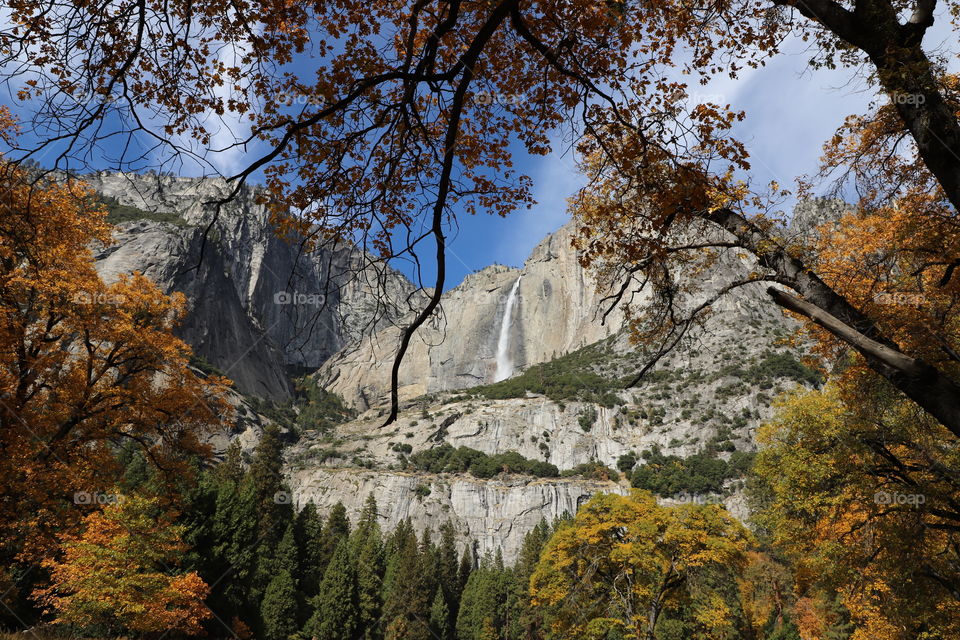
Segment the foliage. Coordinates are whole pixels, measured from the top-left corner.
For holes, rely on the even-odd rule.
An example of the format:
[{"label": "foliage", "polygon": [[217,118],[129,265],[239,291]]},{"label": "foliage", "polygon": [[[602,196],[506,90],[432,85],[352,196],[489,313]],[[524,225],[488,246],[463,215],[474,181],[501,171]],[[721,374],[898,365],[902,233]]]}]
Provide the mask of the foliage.
[{"label": "foliage", "polygon": [[178,214],[167,212],[148,211],[129,205],[121,204],[116,198],[109,196],[100,196],[107,210],[107,222],[113,225],[118,225],[127,222],[141,220],[147,220],[171,224],[178,226],[186,226],[186,221]]},{"label": "foliage", "polygon": [[491,399],[498,399],[524,397],[529,393],[542,394],[557,402],[565,400],[577,400],[596,403],[606,407],[612,407],[623,402],[615,393],[624,387],[624,381],[620,377],[597,373],[597,369],[613,357],[608,341],[601,341],[543,363],[539,363],[529,366],[520,374],[499,382],[469,389],[468,393]]},{"label": "foliage", "polygon": [[[121,473],[114,454],[119,445],[131,445],[143,450],[147,466],[162,472],[155,481],[169,490],[192,473],[191,457],[210,454],[202,435],[228,425],[232,414],[225,400],[227,381],[217,377],[199,378],[189,366],[190,348],[172,333],[186,310],[182,294],[166,295],[140,273],[121,277],[109,285],[96,273],[90,246],[110,243],[110,228],[104,211],[85,184],[70,180],[60,183],[33,180],[23,171],[0,160],[0,310],[0,392],[4,406],[0,436],[0,495],[0,531],[6,543],[0,553],[0,564],[11,564],[16,556],[26,563],[50,556],[60,534],[76,527],[87,509],[74,504],[75,493],[92,496],[108,492]],[[0,136],[6,136],[5,111],[0,111]]]},{"label": "foliage", "polygon": [[617,461],[617,467],[619,471],[629,474],[635,467],[639,458],[635,453],[631,451],[620,456]]},{"label": "foliage", "polygon": [[354,418],[357,413],[345,404],[342,398],[335,394],[320,387],[314,378],[306,377],[297,386],[297,403],[299,410],[296,419],[296,426],[301,431],[316,430],[322,433],[328,433],[335,426]]},{"label": "foliage", "polygon": [[483,559],[480,564],[470,575],[463,592],[456,625],[457,640],[486,640],[490,633],[504,627],[508,611],[507,607],[509,595],[510,576],[499,559],[489,556]]},{"label": "foliage", "polygon": [[476,477],[489,478],[500,473],[514,473],[532,475],[539,477],[556,477],[560,475],[556,466],[542,461],[530,460],[515,452],[505,452],[491,456],[477,450],[462,446],[457,449],[445,442],[438,446],[417,452],[411,456],[410,461],[416,469],[436,473],[456,473],[469,472]]},{"label": "foliage", "polygon": [[788,352],[776,352],[768,349],[763,352],[760,360],[751,364],[746,368],[736,365],[727,365],[709,377],[716,379],[732,376],[740,379],[745,382],[758,386],[762,389],[769,389],[776,380],[787,379],[811,387],[819,387],[823,382],[823,375],[799,361],[796,356]]},{"label": "foliage", "polygon": [[594,406],[590,405],[579,412],[578,417],[578,424],[584,431],[589,432],[592,428],[596,421],[598,416],[598,412]]},{"label": "foliage", "polygon": [[297,631],[297,593],[293,578],[287,570],[282,570],[271,579],[265,591],[262,602],[260,615],[263,629],[263,637],[267,640],[285,640]]},{"label": "foliage", "polygon": [[430,555],[422,553],[410,521],[406,520],[398,525],[388,545],[387,569],[384,579],[382,612],[385,629],[384,640],[428,640],[430,636],[429,622],[431,605],[434,594],[433,574],[426,570]]},{"label": "foliage", "polygon": [[156,633],[172,631],[195,633],[201,632],[201,623],[211,615],[203,603],[210,589],[196,572],[176,573],[172,569],[180,560],[185,548],[181,540],[184,528],[174,524],[169,514],[163,512],[158,500],[132,495],[84,517],[82,533],[78,537],[65,536],[62,543],[63,560],[46,560],[43,565],[50,571],[51,585],[37,592],[37,596],[59,623],[87,627],[102,625],[115,632]]},{"label": "foliage", "polygon": [[359,601],[357,577],[347,540],[343,538],[337,546],[326,570],[317,595],[312,603],[313,613],[304,630],[311,637],[320,640],[354,640],[359,620]]},{"label": "foliage", "polygon": [[[943,427],[882,384],[851,387],[830,384],[822,390],[794,394],[781,401],[776,418],[760,432],[761,449],[755,468],[770,495],[759,518],[778,546],[794,563],[808,596],[800,601],[795,619],[802,635],[825,634],[831,624],[841,629],[846,614],[855,625],[852,639],[914,637],[955,637],[959,632],[960,611],[954,592],[960,581],[960,561],[945,550],[956,546],[960,514],[954,506],[960,496],[960,484],[950,471],[960,464],[954,438]],[[840,613],[831,598],[838,593],[845,613]]]},{"label": "foliage", "polygon": [[571,477],[578,476],[589,480],[606,481],[615,481],[619,480],[619,473],[596,461],[589,462],[580,464],[571,469],[562,471],[561,477]]},{"label": "foliage", "polygon": [[753,454],[745,452],[734,452],[728,461],[718,458],[715,451],[707,451],[684,458],[674,455],[664,455],[657,446],[642,453],[643,463],[633,469],[631,483],[633,487],[647,490],[664,497],[673,497],[685,493],[689,494],[722,493],[727,480],[744,476],[751,465]]},{"label": "foliage", "polygon": [[671,508],[660,507],[649,493],[635,491],[629,496],[601,494],[582,507],[569,525],[560,527],[547,544],[529,583],[533,605],[543,608],[546,626],[555,637],[607,638],[609,634],[625,638],[654,638],[661,614],[672,609],[691,607],[689,621],[693,637],[737,638],[735,607],[714,578],[743,567],[750,534],[718,506],[683,505]]}]

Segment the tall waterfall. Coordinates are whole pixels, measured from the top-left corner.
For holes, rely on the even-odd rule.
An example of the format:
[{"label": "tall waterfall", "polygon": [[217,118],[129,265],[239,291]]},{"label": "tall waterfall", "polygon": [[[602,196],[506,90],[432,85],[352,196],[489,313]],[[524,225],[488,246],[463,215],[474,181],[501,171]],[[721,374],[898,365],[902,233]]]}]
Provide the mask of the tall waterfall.
[{"label": "tall waterfall", "polygon": [[512,317],[519,286],[522,274],[514,283],[508,296],[504,310],[497,346],[496,363],[496,368],[494,378],[495,382],[503,380],[509,377],[513,374],[513,363],[509,356],[510,336],[510,329],[512,321]]}]

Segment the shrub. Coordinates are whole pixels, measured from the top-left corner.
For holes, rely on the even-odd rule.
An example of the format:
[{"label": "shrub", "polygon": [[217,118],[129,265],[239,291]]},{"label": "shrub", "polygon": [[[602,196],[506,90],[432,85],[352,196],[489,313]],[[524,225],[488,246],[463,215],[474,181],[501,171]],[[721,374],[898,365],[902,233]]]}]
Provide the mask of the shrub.
[{"label": "shrub", "polygon": [[333,427],[355,417],[356,412],[349,408],[339,396],[322,388],[312,378],[303,378],[296,387],[297,402],[300,407],[300,411],[296,418],[295,423],[300,430],[317,430],[323,433],[329,432]]},{"label": "shrub", "polygon": [[415,468],[433,473],[459,473],[468,472],[479,478],[490,478],[502,472],[545,477],[559,477],[559,471],[555,465],[540,461],[531,460],[514,451],[497,454],[492,456],[468,447],[455,448],[447,442],[433,448],[420,451],[413,455],[410,460]]},{"label": "shrub", "polygon": [[565,477],[580,476],[587,479],[604,481],[615,480],[619,479],[619,474],[615,471],[597,461],[591,461],[579,465],[569,470],[564,471],[560,476]]},{"label": "shrub", "polygon": [[589,432],[595,423],[598,417],[598,413],[595,407],[589,406],[581,411],[578,415],[578,423],[583,430]]},{"label": "shrub", "polygon": [[101,198],[107,209],[107,221],[114,225],[136,220],[148,220],[167,223],[182,227],[187,225],[187,222],[178,214],[167,212],[154,212],[143,210],[133,206],[121,204],[117,199],[110,196],[104,196]]},{"label": "shrub", "polygon": [[429,486],[421,483],[415,487],[414,492],[420,499],[425,498],[431,494],[431,490]]},{"label": "shrub", "polygon": [[638,458],[635,452],[632,451],[620,456],[617,461],[617,469],[625,473],[630,473],[637,464]]},{"label": "shrub", "polygon": [[729,463],[717,457],[715,451],[711,450],[684,458],[673,455],[667,456],[663,455],[657,446],[655,449],[641,453],[645,463],[634,469],[631,480],[632,487],[645,489],[664,497],[671,496],[681,493],[720,493],[723,489],[723,485],[726,480],[743,476],[752,464],[753,454],[744,452],[734,452]]}]

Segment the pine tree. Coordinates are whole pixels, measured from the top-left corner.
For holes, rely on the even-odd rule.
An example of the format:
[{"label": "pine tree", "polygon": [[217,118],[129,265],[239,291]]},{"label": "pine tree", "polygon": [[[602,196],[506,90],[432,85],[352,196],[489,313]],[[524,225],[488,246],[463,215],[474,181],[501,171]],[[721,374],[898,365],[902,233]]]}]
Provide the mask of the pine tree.
[{"label": "pine tree", "polygon": [[375,529],[376,535],[380,535],[378,506],[372,492],[367,497],[364,506],[357,523],[356,529],[353,534],[352,539],[353,551],[355,555],[359,555],[359,550],[365,542],[368,536],[373,534]]},{"label": "pine tree", "polygon": [[856,630],[856,626],[850,621],[850,613],[843,604],[839,595],[836,595],[830,599],[829,612],[834,621],[826,630],[825,640],[847,640]]},{"label": "pine tree", "polygon": [[427,594],[429,585],[424,574],[420,551],[416,536],[408,519],[400,523],[391,538],[390,551],[384,588],[383,607],[383,620],[386,625],[385,640],[430,640],[429,620],[430,614],[430,601]]},{"label": "pine tree", "polygon": [[360,605],[358,595],[357,577],[350,554],[348,541],[344,539],[339,543],[334,552],[319,588],[319,592],[312,602],[313,612],[304,630],[307,635],[318,640],[354,640],[358,635]]},{"label": "pine tree", "polygon": [[450,610],[447,604],[446,599],[442,590],[438,589],[431,605],[430,618],[430,626],[432,633],[437,640],[452,640],[452,629],[450,623]]},{"label": "pine tree", "polygon": [[457,577],[456,590],[457,595],[456,600],[459,603],[462,597],[463,591],[473,570],[473,549],[469,547],[464,549],[461,558],[458,569]]},{"label": "pine tree", "polygon": [[537,609],[531,605],[529,594],[529,582],[538,562],[542,551],[551,534],[551,528],[543,518],[525,537],[516,563],[513,569],[508,601],[509,619],[508,636],[517,640],[531,640],[539,635],[539,630],[542,625],[542,619]]},{"label": "pine tree", "polygon": [[282,447],[279,428],[272,423],[264,429],[261,439],[256,448],[249,472],[255,490],[258,512],[258,533],[260,540],[273,549],[278,542],[286,526],[285,515],[289,516],[291,508],[283,479],[283,468]]},{"label": "pine tree", "polygon": [[231,620],[236,616],[249,624],[256,624],[260,601],[252,597],[251,590],[257,560],[256,527],[257,523],[255,497],[252,485],[248,480],[238,485],[230,481],[219,481],[211,527],[211,547],[207,556],[210,562],[205,575],[213,586],[209,604],[223,620]]},{"label": "pine tree", "polygon": [[317,594],[323,575],[322,533],[323,525],[313,502],[308,502],[295,518],[294,532],[296,545],[300,558],[300,570],[297,576],[299,588],[308,600]]},{"label": "pine tree", "polygon": [[297,631],[297,594],[293,579],[289,572],[281,570],[269,583],[264,595],[260,610],[260,615],[264,640],[286,640]]},{"label": "pine tree", "polygon": [[283,571],[288,572],[294,580],[295,586],[298,586],[297,576],[300,574],[300,566],[298,550],[295,537],[295,524],[292,520],[288,524],[279,544],[276,548],[270,563],[271,573],[275,575]]},{"label": "pine tree", "polygon": [[289,500],[289,493],[284,485],[282,471],[282,446],[279,429],[276,425],[270,424],[264,431],[255,451],[248,475],[254,492],[258,540],[256,546],[257,563],[248,597],[255,602],[263,598],[268,584],[277,576],[274,566],[274,560],[286,529],[292,518],[292,506]]},{"label": "pine tree", "polygon": [[438,588],[437,576],[439,563],[438,556],[438,549],[433,543],[431,537],[431,533],[428,528],[423,531],[419,547],[419,559],[421,576],[421,581],[424,597],[427,603],[431,603]]},{"label": "pine tree", "polygon": [[382,605],[383,577],[385,570],[384,548],[381,533],[376,514],[376,504],[371,495],[368,500],[351,540],[351,545],[355,550],[358,587],[360,636],[365,640],[379,640],[382,636],[381,629],[379,624]]},{"label": "pine tree", "polygon": [[323,527],[320,542],[320,555],[319,562],[321,566],[321,572],[325,570],[336,548],[342,540],[348,540],[350,533],[350,525],[345,508],[341,501],[333,506]]},{"label": "pine tree", "polygon": [[455,624],[461,589],[458,573],[458,560],[456,546],[456,533],[452,524],[448,521],[440,527],[441,538],[437,556],[437,582],[447,604],[449,617],[448,626],[452,629]]},{"label": "pine tree", "polygon": [[244,472],[242,458],[242,449],[239,440],[233,439],[227,449],[224,459],[215,469],[214,473],[217,478],[223,481],[230,481],[237,485],[241,483],[244,476]]},{"label": "pine tree", "polygon": [[462,595],[456,627],[457,640],[481,640],[485,630],[493,629],[499,633],[504,626],[507,615],[506,606],[509,593],[510,571],[503,568],[502,560],[499,555],[492,557],[487,555],[477,569],[471,572]]}]

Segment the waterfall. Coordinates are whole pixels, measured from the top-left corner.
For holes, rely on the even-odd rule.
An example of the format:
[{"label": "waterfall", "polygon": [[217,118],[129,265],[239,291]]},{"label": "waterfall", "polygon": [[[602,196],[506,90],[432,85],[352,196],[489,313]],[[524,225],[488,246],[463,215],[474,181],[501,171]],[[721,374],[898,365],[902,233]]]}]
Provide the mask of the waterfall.
[{"label": "waterfall", "polygon": [[494,376],[494,382],[503,380],[509,377],[513,374],[513,364],[509,356],[510,336],[510,329],[512,321],[512,317],[519,285],[522,275],[514,283],[507,299],[503,314],[497,347],[496,362],[496,368]]}]

